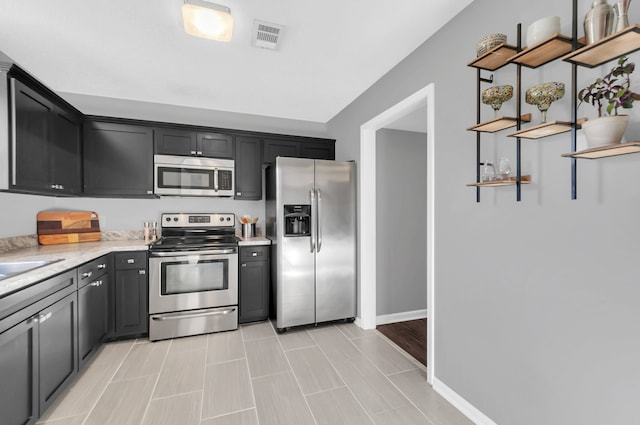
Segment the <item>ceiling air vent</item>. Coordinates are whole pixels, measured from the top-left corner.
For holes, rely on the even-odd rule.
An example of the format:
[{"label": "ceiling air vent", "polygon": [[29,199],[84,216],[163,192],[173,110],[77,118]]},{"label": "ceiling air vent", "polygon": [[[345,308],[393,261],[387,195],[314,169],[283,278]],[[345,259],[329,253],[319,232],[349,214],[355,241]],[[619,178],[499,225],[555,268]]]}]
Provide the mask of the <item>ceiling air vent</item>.
[{"label": "ceiling air vent", "polygon": [[252,42],[252,46],[257,47],[274,50],[277,50],[284,26],[280,25],[257,20],[254,20]]}]

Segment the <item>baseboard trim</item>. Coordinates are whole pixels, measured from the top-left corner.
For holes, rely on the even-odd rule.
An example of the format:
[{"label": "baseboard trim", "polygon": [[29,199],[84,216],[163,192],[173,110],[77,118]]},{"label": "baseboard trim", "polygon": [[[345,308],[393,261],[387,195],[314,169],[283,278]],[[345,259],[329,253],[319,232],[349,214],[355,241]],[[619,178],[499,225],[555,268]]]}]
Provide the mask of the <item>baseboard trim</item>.
[{"label": "baseboard trim", "polygon": [[498,425],[483,413],[446,385],[436,377],[434,375],[433,382],[433,389],[477,425]]},{"label": "baseboard trim", "polygon": [[418,310],[396,313],[385,315],[380,315],[376,317],[376,324],[381,325],[390,323],[394,323],[412,320],[421,319],[427,318],[427,309]]}]

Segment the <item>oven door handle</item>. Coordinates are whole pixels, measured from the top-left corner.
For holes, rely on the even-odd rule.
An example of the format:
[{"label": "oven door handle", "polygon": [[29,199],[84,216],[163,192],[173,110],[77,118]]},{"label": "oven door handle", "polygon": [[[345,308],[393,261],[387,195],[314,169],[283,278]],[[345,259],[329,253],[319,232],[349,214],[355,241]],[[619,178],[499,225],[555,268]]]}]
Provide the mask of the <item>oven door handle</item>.
[{"label": "oven door handle", "polygon": [[160,316],[152,316],[152,320],[157,321],[174,320],[192,318],[204,317],[209,316],[226,315],[234,312],[237,308],[230,308],[222,310],[214,311],[198,313],[178,313],[168,314]]},{"label": "oven door handle", "polygon": [[196,251],[181,251],[159,252],[151,252],[151,257],[177,257],[182,256],[205,255],[214,255],[229,254],[233,254],[237,253],[237,248],[229,248],[227,249],[204,250]]}]

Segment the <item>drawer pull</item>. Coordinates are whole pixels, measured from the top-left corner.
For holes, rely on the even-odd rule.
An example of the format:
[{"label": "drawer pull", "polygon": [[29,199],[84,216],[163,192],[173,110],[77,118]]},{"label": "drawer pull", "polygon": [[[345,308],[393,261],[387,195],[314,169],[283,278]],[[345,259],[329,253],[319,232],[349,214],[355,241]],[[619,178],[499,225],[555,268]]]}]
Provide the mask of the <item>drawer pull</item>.
[{"label": "drawer pull", "polygon": [[88,278],[92,276],[92,272],[86,272],[82,273],[82,278],[85,279],[83,278]]},{"label": "drawer pull", "polygon": [[135,259],[128,259],[126,260],[128,264],[133,264],[135,263]]},{"label": "drawer pull", "polygon": [[106,269],[106,264],[99,264],[97,267],[99,270]]}]

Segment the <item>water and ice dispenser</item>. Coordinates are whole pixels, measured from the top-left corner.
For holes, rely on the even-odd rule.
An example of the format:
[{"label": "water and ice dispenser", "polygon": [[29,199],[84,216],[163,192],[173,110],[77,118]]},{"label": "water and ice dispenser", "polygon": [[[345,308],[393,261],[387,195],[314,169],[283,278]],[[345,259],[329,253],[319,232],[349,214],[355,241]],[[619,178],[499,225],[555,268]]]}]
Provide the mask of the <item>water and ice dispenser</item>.
[{"label": "water and ice dispenser", "polygon": [[284,205],[284,236],[288,237],[297,236],[309,236],[311,231],[311,205]]}]

